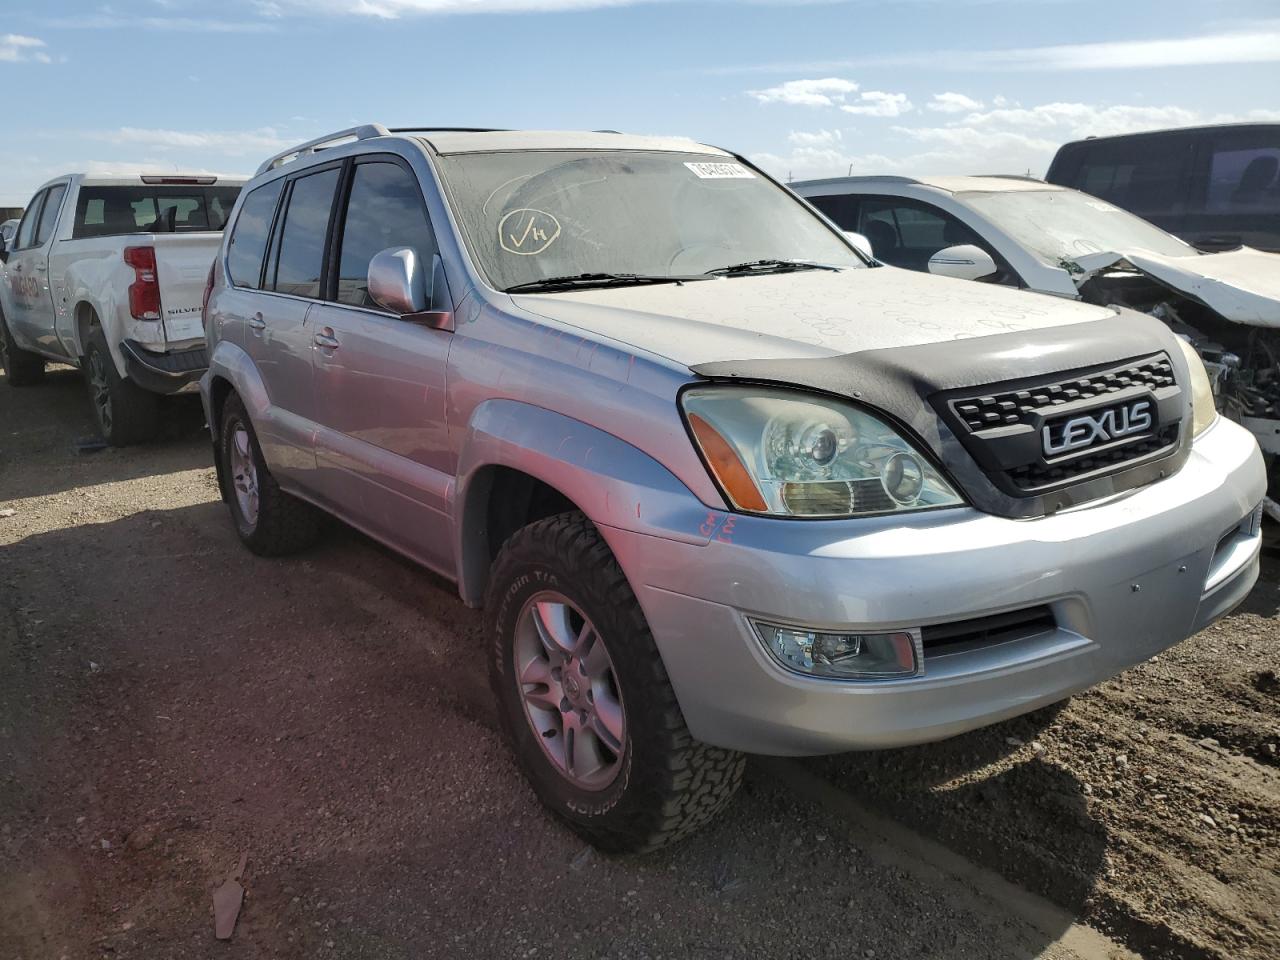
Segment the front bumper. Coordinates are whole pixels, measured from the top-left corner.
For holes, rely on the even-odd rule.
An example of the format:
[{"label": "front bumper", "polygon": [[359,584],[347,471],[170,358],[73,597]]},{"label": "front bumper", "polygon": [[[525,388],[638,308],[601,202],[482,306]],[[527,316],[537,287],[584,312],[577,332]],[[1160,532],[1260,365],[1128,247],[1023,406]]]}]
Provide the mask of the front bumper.
[{"label": "front bumper", "polygon": [[[607,528],[604,533],[637,592],[692,734],[705,742],[755,753],[795,755],[890,747],[940,739],[1038,708],[1102,681],[1199,631],[1243,601],[1258,577],[1260,539],[1253,516],[1266,488],[1265,470],[1256,442],[1238,426],[1222,418],[1196,441],[1186,465],[1170,479],[1096,503],[1035,520],[1004,519],[968,508],[852,521],[797,521],[717,514],[710,543],[703,545]],[[761,647],[746,617],[832,630],[863,631],[951,623],[1044,605],[1057,625],[1006,642],[925,654],[922,676],[885,682],[814,679],[785,670]]]},{"label": "front bumper", "polygon": [[125,362],[127,376],[144,389],[155,393],[168,394],[176,393],[197,383],[208,367],[208,352],[204,345],[165,352],[153,352],[134,340],[126,339],[121,342],[120,349]]}]

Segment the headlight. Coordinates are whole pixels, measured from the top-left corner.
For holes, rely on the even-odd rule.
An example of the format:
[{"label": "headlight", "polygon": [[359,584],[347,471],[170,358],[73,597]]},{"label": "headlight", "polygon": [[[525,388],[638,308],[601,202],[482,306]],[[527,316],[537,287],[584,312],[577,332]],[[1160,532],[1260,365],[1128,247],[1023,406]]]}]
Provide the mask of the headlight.
[{"label": "headlight", "polygon": [[1186,359],[1190,375],[1191,385],[1193,422],[1192,427],[1192,438],[1197,437],[1216,421],[1218,415],[1212,388],[1204,363],[1192,345],[1181,337],[1177,337],[1177,341]]},{"label": "headlight", "polygon": [[846,517],[892,513],[958,505],[964,502],[929,462],[888,425],[850,403],[778,389],[712,386],[687,390],[682,397],[684,414],[710,472],[735,509],[760,514],[799,517]]}]

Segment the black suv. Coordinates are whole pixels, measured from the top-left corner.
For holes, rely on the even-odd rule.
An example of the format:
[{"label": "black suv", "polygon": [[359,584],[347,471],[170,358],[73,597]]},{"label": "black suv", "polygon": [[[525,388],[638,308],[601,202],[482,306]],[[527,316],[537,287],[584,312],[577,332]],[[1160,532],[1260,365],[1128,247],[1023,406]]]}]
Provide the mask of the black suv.
[{"label": "black suv", "polygon": [[1253,123],[1199,127],[1088,139],[1066,144],[1058,150],[1046,177],[1049,182],[1082,190],[1129,210],[1206,251],[1221,251],[1243,245],[1280,253],[1280,124]]}]

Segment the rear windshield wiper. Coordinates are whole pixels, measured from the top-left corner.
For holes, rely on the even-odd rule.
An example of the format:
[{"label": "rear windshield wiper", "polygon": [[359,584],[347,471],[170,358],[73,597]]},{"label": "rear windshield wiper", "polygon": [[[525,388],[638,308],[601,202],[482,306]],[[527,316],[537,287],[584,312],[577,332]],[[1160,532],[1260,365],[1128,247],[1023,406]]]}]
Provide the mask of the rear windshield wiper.
[{"label": "rear windshield wiper", "polygon": [[587,287],[598,287],[671,283],[681,284],[687,281],[707,280],[713,278],[703,275],[648,275],[624,273],[582,273],[584,274],[551,277],[519,283],[504,289],[506,293],[555,291]]},{"label": "rear windshield wiper", "polygon": [[837,266],[809,261],[777,259],[759,259],[717,268],[707,271],[707,274],[715,276],[735,276],[768,273],[779,273],[806,270],[817,270],[840,271]]}]

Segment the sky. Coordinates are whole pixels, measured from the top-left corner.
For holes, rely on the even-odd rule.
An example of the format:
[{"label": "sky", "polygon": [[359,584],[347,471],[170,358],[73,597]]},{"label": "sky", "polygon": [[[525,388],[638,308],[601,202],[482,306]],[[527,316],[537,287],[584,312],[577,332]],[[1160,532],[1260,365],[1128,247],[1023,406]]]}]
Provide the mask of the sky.
[{"label": "sky", "polygon": [[6,121],[0,143],[0,206],[23,206],[43,180],[67,172],[145,171],[250,174],[266,156],[306,139],[359,123],[554,129],[613,129],[635,133],[685,136],[744,154],[782,179],[861,174],[1043,173],[1059,144],[1080,137],[1208,122],[1280,119],[1280,13],[1274,0],[707,0],[118,0],[0,0],[0,88]]}]

